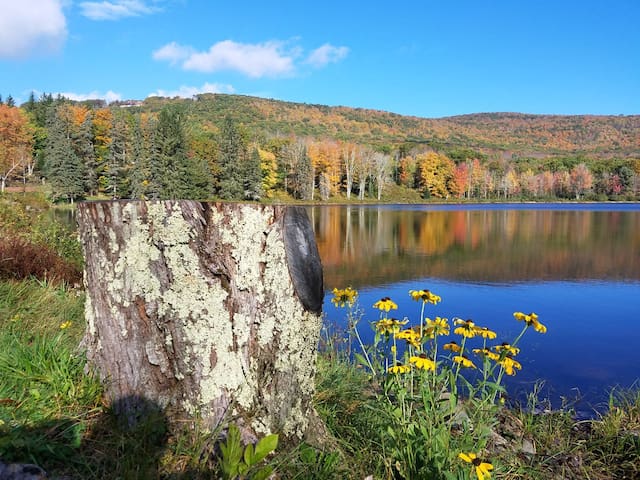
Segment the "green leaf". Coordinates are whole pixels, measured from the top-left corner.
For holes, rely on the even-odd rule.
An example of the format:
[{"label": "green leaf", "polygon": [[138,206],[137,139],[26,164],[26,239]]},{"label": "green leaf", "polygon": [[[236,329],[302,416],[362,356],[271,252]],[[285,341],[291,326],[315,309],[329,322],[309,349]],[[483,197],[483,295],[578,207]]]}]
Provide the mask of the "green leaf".
[{"label": "green leaf", "polygon": [[229,479],[235,478],[238,474],[238,470],[242,457],[243,451],[241,443],[240,432],[238,428],[235,424],[230,424],[227,433],[227,437],[226,441],[220,444],[222,459],[221,466],[224,474],[224,478]]},{"label": "green leaf", "polygon": [[251,476],[251,480],[264,480],[268,478],[272,473],[274,469],[270,466],[266,466]]},{"label": "green leaf", "polygon": [[278,434],[270,434],[261,439],[256,445],[255,450],[254,460],[253,464],[257,463],[264,459],[268,454],[276,450],[278,443]]},{"label": "green leaf", "polygon": [[354,356],[357,362],[363,366],[369,368],[369,364],[366,359],[363,355],[358,353],[354,353]]},{"label": "green leaf", "polygon": [[247,466],[251,466],[255,464],[254,457],[254,449],[252,444],[248,444],[250,445],[247,445],[244,451],[244,462],[245,462]]}]

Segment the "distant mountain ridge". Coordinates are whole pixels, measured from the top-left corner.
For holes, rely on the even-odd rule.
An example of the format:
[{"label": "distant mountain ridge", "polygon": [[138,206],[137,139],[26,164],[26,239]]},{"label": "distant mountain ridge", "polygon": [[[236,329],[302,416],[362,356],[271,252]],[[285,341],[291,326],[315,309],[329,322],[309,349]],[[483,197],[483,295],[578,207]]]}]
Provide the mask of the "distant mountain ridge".
[{"label": "distant mountain ridge", "polygon": [[277,134],[328,138],[374,145],[396,145],[408,142],[476,149],[484,152],[499,151],[526,156],[578,154],[600,157],[640,157],[640,115],[622,116],[588,115],[544,115],[517,113],[479,113],[439,118],[422,118],[369,109],[296,103],[248,96],[225,94],[201,94],[190,100],[150,97],[137,106],[144,111],[156,111],[168,103],[183,103],[188,105],[192,120],[214,127],[226,116],[230,116],[255,133],[267,135]]}]

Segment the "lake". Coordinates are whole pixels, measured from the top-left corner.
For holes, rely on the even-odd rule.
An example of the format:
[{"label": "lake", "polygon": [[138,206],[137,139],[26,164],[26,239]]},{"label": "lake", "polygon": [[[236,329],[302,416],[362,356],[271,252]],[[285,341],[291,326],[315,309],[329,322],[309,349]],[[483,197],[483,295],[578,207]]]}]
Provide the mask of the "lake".
[{"label": "lake", "polygon": [[385,296],[391,297],[400,307],[393,316],[419,321],[419,305],[410,299],[408,290],[429,289],[442,297],[442,303],[427,306],[424,316],[471,319],[496,331],[500,342],[513,340],[523,326],[512,317],[515,311],[536,312],[548,331],[544,336],[530,329],[519,344],[522,350],[518,358],[524,368],[506,382],[510,397],[522,400],[540,379],[544,381],[541,396],[550,400],[554,408],[569,406],[576,409],[578,416],[588,417],[605,408],[611,388],[639,387],[640,365],[640,204],[602,204],[398,205],[382,206],[318,206],[309,208],[324,269],[326,295],[324,309],[328,323],[341,322],[345,314],[330,303],[332,288],[350,286],[360,291],[359,304],[365,311],[365,320],[360,325],[360,332],[372,339],[372,331],[367,322],[378,319],[378,312],[372,308],[374,302]]}]

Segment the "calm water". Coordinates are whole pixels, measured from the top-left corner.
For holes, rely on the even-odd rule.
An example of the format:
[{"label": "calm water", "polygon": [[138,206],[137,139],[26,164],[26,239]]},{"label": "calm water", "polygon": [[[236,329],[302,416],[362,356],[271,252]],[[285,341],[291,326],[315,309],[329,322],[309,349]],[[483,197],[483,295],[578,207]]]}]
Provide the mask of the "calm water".
[{"label": "calm water", "polygon": [[[544,336],[529,330],[520,344],[523,370],[508,380],[507,386],[511,397],[521,398],[529,392],[537,380],[544,380],[543,394],[557,407],[568,402],[586,417],[604,406],[609,392],[614,387],[631,388],[640,378],[640,204],[542,205],[518,205],[313,207],[310,211],[324,268],[326,290],[325,311],[328,321],[340,321],[344,314],[330,303],[331,288],[351,285],[360,291],[360,306],[365,309],[365,320],[375,320],[379,315],[370,306],[382,296],[390,296],[399,306],[397,317],[406,316],[416,322],[420,307],[408,297],[408,290],[428,288],[443,297],[441,304],[427,307],[426,316],[460,317],[497,330],[500,342],[512,340],[523,326],[512,317],[513,311],[536,312],[549,331]],[[372,337],[370,328],[364,321],[360,330]]]}]

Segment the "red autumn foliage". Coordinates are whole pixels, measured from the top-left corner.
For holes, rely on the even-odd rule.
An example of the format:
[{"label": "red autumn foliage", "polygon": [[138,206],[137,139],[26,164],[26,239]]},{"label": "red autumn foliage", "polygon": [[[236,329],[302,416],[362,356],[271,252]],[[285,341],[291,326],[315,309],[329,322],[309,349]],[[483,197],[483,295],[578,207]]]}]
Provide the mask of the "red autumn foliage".
[{"label": "red autumn foliage", "polygon": [[9,234],[0,241],[0,279],[10,279],[19,280],[34,277],[41,280],[45,280],[55,283],[65,283],[72,285],[80,283],[83,274],[80,269],[60,256],[53,250],[46,246],[33,243],[26,239]]}]

